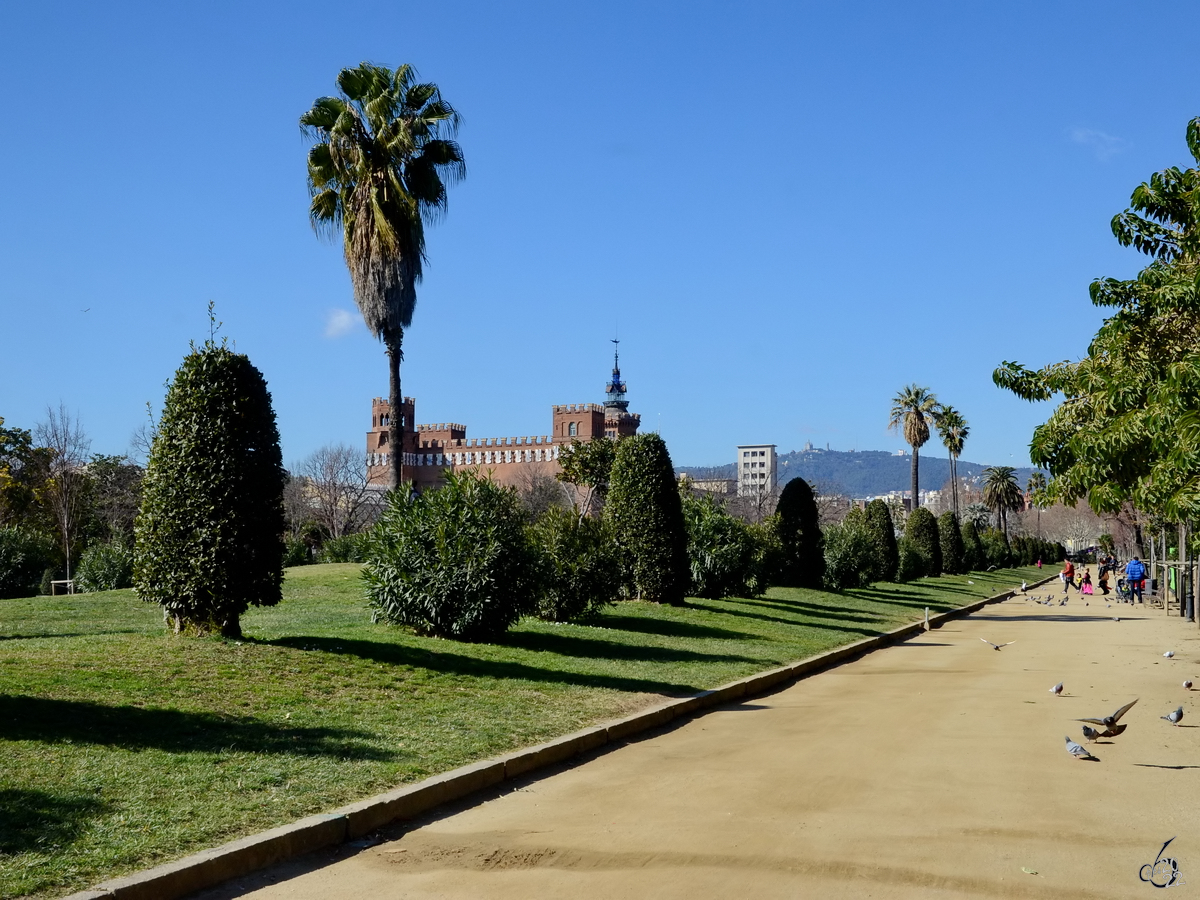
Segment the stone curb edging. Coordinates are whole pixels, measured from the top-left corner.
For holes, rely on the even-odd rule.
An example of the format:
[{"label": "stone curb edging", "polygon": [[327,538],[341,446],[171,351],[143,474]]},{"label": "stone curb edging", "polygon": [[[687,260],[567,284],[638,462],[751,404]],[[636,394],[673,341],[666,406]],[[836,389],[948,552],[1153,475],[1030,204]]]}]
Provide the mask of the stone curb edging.
[{"label": "stone curb edging", "polygon": [[[671,700],[627,717],[593,727],[505,755],[474,763],[380,794],[324,814],[316,815],[120,878],[109,880],[92,889],[71,894],[63,900],[172,900],[279,863],[368,834],[395,821],[414,818],[437,807],[510,780],[636,736],[713,707],[764,693],[778,686],[835,667],[867,653],[923,633],[924,622],[916,622],[685,698]],[[1015,591],[1007,591],[928,618],[930,628],[1012,597]],[[1032,586],[1037,588],[1058,576],[1050,576]]]}]

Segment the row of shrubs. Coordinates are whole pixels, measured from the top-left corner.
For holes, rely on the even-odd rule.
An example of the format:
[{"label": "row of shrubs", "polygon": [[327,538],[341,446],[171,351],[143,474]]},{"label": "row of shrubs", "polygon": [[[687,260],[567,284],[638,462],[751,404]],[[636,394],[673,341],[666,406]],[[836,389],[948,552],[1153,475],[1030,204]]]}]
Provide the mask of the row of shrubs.
[{"label": "row of shrubs", "polygon": [[[60,576],[56,565],[60,553],[49,537],[39,532],[19,527],[2,527],[0,531],[0,599],[31,596],[38,593],[47,594],[51,592],[51,580]],[[73,574],[77,590],[88,592],[126,588],[132,585],[133,554],[127,543],[118,539],[90,545],[81,556]]]},{"label": "row of shrubs", "polygon": [[865,509],[853,509],[842,523],[825,529],[826,587],[832,590],[859,587],[878,581],[907,582],[920,577],[967,573],[971,571],[1057,561],[1066,557],[1063,545],[1021,535],[1010,542],[1002,531],[990,528],[981,535],[972,521],[960,522],[954,512],[947,512],[936,518],[928,509],[920,508],[909,514],[902,537],[898,540],[889,508],[879,499],[870,502]]}]

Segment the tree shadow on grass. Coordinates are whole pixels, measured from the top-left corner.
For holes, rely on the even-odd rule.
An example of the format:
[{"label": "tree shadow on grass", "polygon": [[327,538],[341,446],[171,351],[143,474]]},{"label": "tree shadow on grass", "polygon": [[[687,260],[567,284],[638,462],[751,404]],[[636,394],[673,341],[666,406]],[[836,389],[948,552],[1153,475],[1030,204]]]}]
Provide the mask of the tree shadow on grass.
[{"label": "tree shadow on grass", "polygon": [[802,601],[788,601],[755,599],[746,603],[758,606],[763,606],[782,611],[795,613],[800,618],[796,624],[805,624],[803,617],[815,615],[831,619],[867,624],[882,621],[883,617],[876,614],[844,610]]},{"label": "tree shadow on grass", "polygon": [[621,642],[573,635],[533,631],[507,632],[500,640],[498,644],[534,651],[555,653],[564,656],[577,658],[617,660],[637,660],[665,662],[759,662],[756,658],[732,654],[710,653],[668,647],[626,644]]},{"label": "tree shadow on grass", "polygon": [[592,624],[601,627],[630,632],[694,639],[718,639],[753,640],[760,639],[758,635],[698,624],[663,619],[621,615],[601,615]]},{"label": "tree shadow on grass", "polygon": [[392,760],[396,755],[361,742],[372,735],[366,732],[339,728],[279,726],[248,717],[222,716],[208,713],[128,706],[110,706],[91,702],[0,694],[0,739],[17,741],[66,742],[111,746],[132,750],[156,749],[171,752],[249,752],[298,756],[326,756],[353,759]]},{"label": "tree shadow on grass", "polygon": [[816,621],[810,619],[792,618],[787,618],[741,609],[716,608],[700,602],[693,602],[691,606],[738,617],[748,618],[787,625],[797,628],[809,628],[827,630],[872,636],[878,635],[884,630],[882,626],[878,628],[865,628],[848,625]]},{"label": "tree shadow on grass", "polygon": [[94,796],[79,794],[55,794],[38,790],[6,789],[0,791],[0,855],[15,854],[30,851],[45,853],[60,849],[74,841],[90,820],[107,812],[110,805]]},{"label": "tree shadow on grass", "polygon": [[[264,644],[350,655],[376,662],[423,669],[448,674],[504,680],[509,679],[605,688],[623,691],[682,695],[695,694],[702,686],[634,677],[625,677],[598,673],[561,671],[515,662],[389,642],[338,639],[301,635],[263,641]],[[760,661],[744,657],[694,653],[686,657],[679,656],[684,652],[662,648],[636,648],[643,654],[635,658],[662,661]],[[592,641],[592,645],[609,645],[614,642]],[[674,656],[651,656],[659,650]]]}]

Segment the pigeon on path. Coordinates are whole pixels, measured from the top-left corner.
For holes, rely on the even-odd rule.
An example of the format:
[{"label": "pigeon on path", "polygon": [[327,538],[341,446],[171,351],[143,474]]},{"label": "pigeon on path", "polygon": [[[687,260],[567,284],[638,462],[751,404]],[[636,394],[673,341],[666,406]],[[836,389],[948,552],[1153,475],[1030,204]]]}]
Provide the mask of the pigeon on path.
[{"label": "pigeon on path", "polygon": [[1173,650],[1169,650],[1163,653],[1163,655],[1166,658],[1170,659],[1175,655]]},{"label": "pigeon on path", "polygon": [[[1130,702],[1119,709],[1110,716],[1099,718],[1087,718],[1077,719],[1077,721],[1099,725],[1103,726],[1107,730],[1112,730],[1116,727],[1119,720],[1138,700],[1136,699]],[[1121,732],[1125,729],[1121,726]],[[1121,733],[1118,730],[1116,734]]]},{"label": "pigeon on path", "polygon": [[980,638],[980,640],[992,647],[994,650],[999,651],[1002,647],[1007,646],[1015,642],[1015,640],[1001,644],[996,644],[986,639]]},{"label": "pigeon on path", "polygon": [[1061,696],[1064,686],[1062,682],[1059,682],[1048,691],[1052,693],[1056,696]]},{"label": "pigeon on path", "polygon": [[1185,690],[1191,690],[1193,686],[1193,681],[1189,679],[1184,681],[1183,681],[1182,685]]},{"label": "pigeon on path", "polygon": [[1183,709],[1181,705],[1174,711],[1165,716],[1161,716],[1160,718],[1169,721],[1172,725],[1177,726],[1183,717]]},{"label": "pigeon on path", "polygon": [[1127,724],[1119,724],[1106,729],[1102,732],[1099,733],[1099,737],[1106,738],[1112,738],[1120,735],[1128,728]]},{"label": "pigeon on path", "polygon": [[1082,731],[1086,740],[1092,742],[1103,735],[1098,731],[1087,725],[1084,725]]},{"label": "pigeon on path", "polygon": [[1065,749],[1069,754],[1078,759],[1089,759],[1093,760],[1097,759],[1086,749],[1081,745],[1071,740],[1069,736],[1065,737],[1066,744]]}]

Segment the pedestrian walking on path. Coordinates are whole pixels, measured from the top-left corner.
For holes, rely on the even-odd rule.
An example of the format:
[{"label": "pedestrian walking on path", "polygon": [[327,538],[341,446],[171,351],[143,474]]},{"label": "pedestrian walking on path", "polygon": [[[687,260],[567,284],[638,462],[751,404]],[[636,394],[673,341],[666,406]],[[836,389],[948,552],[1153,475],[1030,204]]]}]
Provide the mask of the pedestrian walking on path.
[{"label": "pedestrian walking on path", "polygon": [[1060,575],[1060,577],[1064,585],[1064,596],[1069,592],[1069,588],[1074,587],[1078,590],[1078,586],[1075,583],[1075,571],[1073,563],[1068,559],[1064,561],[1064,567]]},{"label": "pedestrian walking on path", "polygon": [[1135,596],[1138,603],[1143,603],[1143,594],[1144,580],[1146,576],[1146,567],[1136,555],[1127,565],[1125,569],[1126,581],[1131,591],[1131,602]]}]

